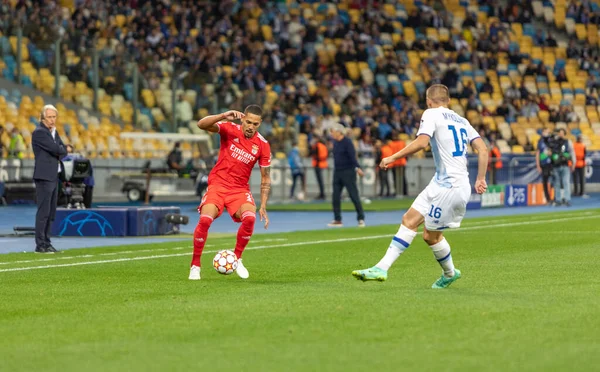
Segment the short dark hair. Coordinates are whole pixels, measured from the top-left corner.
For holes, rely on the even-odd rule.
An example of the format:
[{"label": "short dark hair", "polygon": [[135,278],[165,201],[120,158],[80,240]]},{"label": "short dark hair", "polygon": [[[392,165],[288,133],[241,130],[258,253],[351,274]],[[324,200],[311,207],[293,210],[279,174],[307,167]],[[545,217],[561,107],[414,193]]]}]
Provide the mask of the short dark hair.
[{"label": "short dark hair", "polygon": [[258,105],[253,104],[248,106],[245,109],[244,114],[252,114],[262,117],[263,113],[263,112],[262,108]]}]

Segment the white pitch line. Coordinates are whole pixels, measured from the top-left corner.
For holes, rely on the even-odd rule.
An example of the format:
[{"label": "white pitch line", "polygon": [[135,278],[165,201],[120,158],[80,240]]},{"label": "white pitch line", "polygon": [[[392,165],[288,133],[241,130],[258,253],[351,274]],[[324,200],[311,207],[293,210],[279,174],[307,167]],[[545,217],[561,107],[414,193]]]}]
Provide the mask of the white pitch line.
[{"label": "white pitch line", "polygon": [[[176,254],[171,254],[121,258],[108,260],[90,261],[53,265],[35,266],[14,268],[0,269],[0,273],[5,272],[21,271],[53,268],[78,266],[100,264],[120,262],[145,260],[163,258],[167,258],[183,256],[189,256],[189,253],[180,253]],[[320,244],[362,240],[370,240],[391,237],[387,234],[385,235],[378,235],[358,237],[333,239],[310,241],[272,245],[249,247],[248,250],[252,250],[276,248]],[[576,217],[569,217],[546,220],[538,220],[499,224],[491,224],[484,226],[475,226],[462,228],[455,232],[481,229],[503,227],[513,226],[532,225],[544,223],[571,221],[600,217],[600,213],[592,216],[588,215]],[[219,252],[214,250],[202,252],[203,254]],[[185,247],[176,247],[182,249]]]},{"label": "white pitch line", "polygon": [[[186,246],[187,247],[178,247],[162,248],[154,249],[132,250],[123,251],[81,255],[49,258],[42,259],[24,260],[16,261],[0,262],[0,265],[5,265],[27,263],[41,262],[45,262],[61,260],[68,260],[82,258],[88,258],[100,256],[110,256],[126,254],[155,252],[188,249],[190,248]],[[281,238],[276,239],[266,239],[257,241],[256,243],[270,242],[281,241],[286,241],[289,239]],[[216,248],[230,248],[231,245],[223,245]],[[208,244],[204,247],[215,247],[215,244]]]}]

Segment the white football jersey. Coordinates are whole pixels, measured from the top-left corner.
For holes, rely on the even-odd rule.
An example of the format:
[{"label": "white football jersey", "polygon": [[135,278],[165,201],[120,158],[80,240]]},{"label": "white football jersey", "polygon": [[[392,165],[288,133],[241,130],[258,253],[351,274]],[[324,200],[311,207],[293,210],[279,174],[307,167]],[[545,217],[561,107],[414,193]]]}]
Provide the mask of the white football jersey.
[{"label": "white football jersey", "polygon": [[450,188],[457,185],[462,185],[469,182],[467,166],[467,144],[480,137],[476,130],[472,127],[468,120],[460,116],[454,111],[444,107],[437,107],[439,108],[428,109],[423,113],[419,129],[417,135],[426,135],[430,137],[431,150],[433,155],[436,168],[436,173],[433,179],[436,183],[443,187]]}]

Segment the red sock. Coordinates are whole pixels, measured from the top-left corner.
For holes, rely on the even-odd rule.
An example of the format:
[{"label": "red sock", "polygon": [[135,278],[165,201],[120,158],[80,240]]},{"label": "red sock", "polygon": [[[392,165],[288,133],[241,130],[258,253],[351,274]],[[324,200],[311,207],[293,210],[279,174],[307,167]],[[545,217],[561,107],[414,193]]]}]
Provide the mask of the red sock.
[{"label": "red sock", "polygon": [[201,266],[201,258],[202,252],[206,242],[209,228],[213,221],[212,217],[208,215],[201,215],[198,223],[196,227],[194,232],[193,247],[193,256],[192,260],[191,265],[196,266]]},{"label": "red sock", "polygon": [[248,243],[253,233],[256,217],[254,212],[250,211],[246,211],[242,213],[241,221],[242,220],[240,228],[238,229],[236,245],[235,250],[235,254],[238,259],[241,258],[242,254]]}]

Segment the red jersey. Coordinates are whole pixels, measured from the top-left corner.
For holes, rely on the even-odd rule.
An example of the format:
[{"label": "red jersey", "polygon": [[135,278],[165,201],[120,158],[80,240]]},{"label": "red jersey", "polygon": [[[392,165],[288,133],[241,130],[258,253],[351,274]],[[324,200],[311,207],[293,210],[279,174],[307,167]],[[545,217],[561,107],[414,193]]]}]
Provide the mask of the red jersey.
[{"label": "red jersey", "polygon": [[267,140],[257,132],[252,138],[246,138],[241,129],[241,125],[230,122],[219,122],[217,125],[219,129],[220,139],[220,150],[218,160],[215,166],[209,174],[208,185],[218,185],[230,188],[249,188],[249,182],[252,170],[257,161],[261,167],[269,167],[271,163],[271,153],[270,146]]}]

